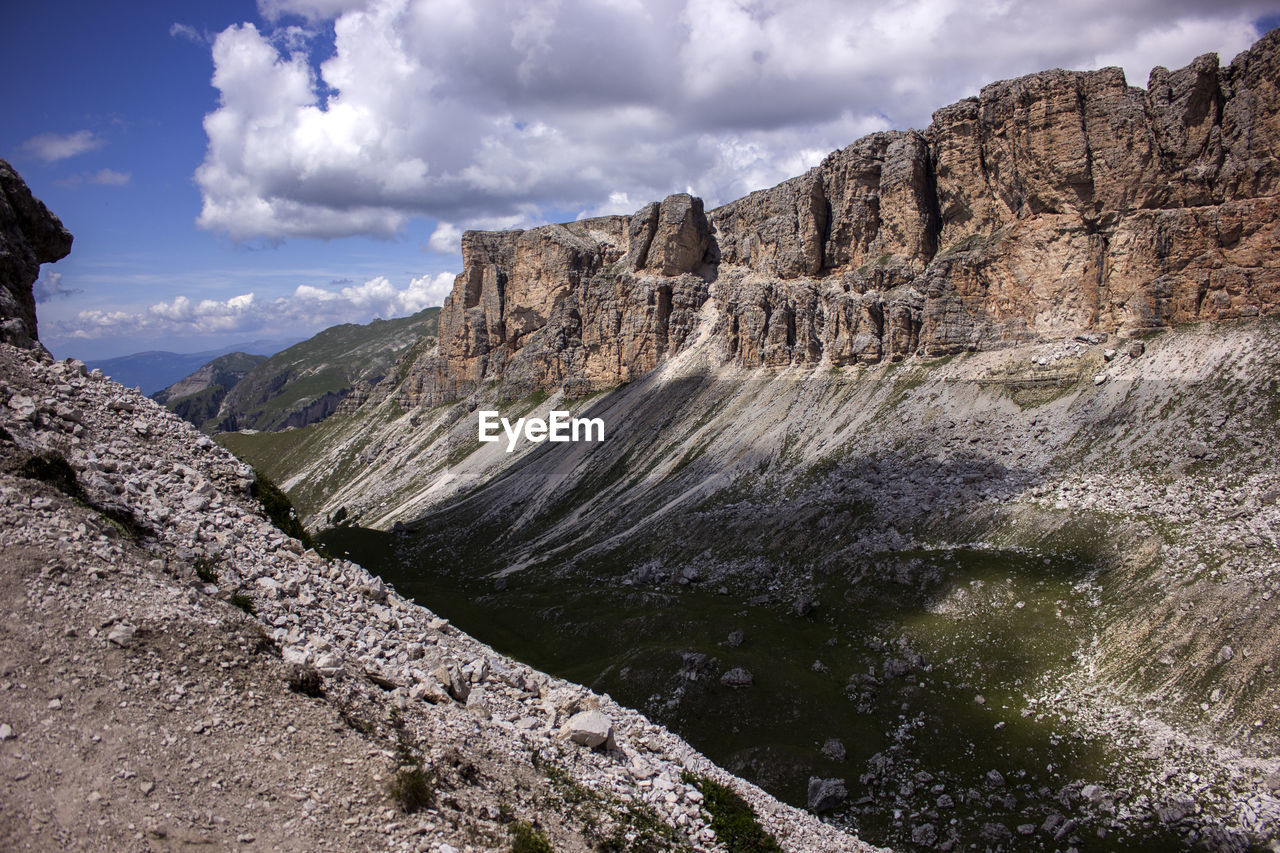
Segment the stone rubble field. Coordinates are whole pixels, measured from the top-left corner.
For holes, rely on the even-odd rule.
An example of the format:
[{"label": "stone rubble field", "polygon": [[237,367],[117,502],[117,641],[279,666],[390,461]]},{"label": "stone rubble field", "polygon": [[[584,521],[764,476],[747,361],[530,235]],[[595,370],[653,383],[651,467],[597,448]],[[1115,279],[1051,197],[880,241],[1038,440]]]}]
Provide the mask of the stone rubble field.
[{"label": "stone rubble field", "polygon": [[[0,847],[7,849],[157,849],[194,844],[250,849],[506,850],[523,830],[545,837],[555,849],[722,849],[690,771],[731,787],[751,804],[763,825],[787,851],[873,849],[717,768],[676,736],[603,696],[503,657],[397,593],[350,561],[327,559],[280,532],[253,497],[254,471],[139,393],[88,373],[78,361],[57,362],[5,345],[0,348],[0,789]],[[419,810],[407,812],[392,787],[422,780]]]}]

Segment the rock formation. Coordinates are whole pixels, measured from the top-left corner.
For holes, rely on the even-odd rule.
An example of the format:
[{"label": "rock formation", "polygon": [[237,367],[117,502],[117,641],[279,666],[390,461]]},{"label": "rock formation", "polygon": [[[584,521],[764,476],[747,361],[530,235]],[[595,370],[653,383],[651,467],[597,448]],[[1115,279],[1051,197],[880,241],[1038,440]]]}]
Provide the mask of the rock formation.
[{"label": "rock formation", "polygon": [[69,253],[73,238],[59,220],[30,191],[26,184],[9,163],[0,159],[0,341],[27,348],[34,347],[38,339],[33,286],[39,275],[40,264],[57,261]]},{"label": "rock formation", "polygon": [[628,381],[683,347],[704,307],[726,360],[743,366],[846,365],[987,349],[1076,333],[1124,334],[1173,324],[1248,317],[1280,310],[1280,266],[1276,262],[1280,215],[1280,92],[1280,31],[1273,31],[1224,68],[1212,53],[1179,70],[1154,69],[1145,91],[1128,85],[1117,67],[1090,72],[1050,71],[989,85],[978,95],[937,111],[928,130],[874,133],[831,155],[810,172],[703,214],[700,200],[681,193],[635,213],[512,232],[468,232],[463,239],[464,268],[441,314],[439,359],[420,366],[413,402],[458,399],[485,381],[500,380],[507,396],[560,387],[576,393]]}]

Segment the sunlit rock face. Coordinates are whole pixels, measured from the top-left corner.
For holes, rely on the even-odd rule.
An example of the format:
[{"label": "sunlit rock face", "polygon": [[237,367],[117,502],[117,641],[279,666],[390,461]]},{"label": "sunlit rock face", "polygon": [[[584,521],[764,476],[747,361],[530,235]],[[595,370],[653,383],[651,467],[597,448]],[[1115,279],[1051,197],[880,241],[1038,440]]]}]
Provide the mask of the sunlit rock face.
[{"label": "sunlit rock face", "polygon": [[1129,86],[1118,68],[1084,72],[1053,70],[986,86],[978,96],[938,110],[928,130],[873,133],[834,153],[805,174],[705,213],[699,199],[679,193],[634,213],[519,231],[467,233],[463,239],[464,268],[442,312],[439,358],[419,365],[412,402],[458,399],[486,382],[498,381],[509,396],[562,388],[577,394],[631,380],[688,345],[699,322],[708,324],[725,361],[741,366],[844,365],[981,350],[1078,333],[1128,333],[1180,323],[1258,316],[1280,307],[1280,269],[1277,265],[1280,167],[1274,153],[1280,134],[1280,32],[1272,32],[1224,68],[1212,53],[1177,71],[1155,68],[1145,90]]}]

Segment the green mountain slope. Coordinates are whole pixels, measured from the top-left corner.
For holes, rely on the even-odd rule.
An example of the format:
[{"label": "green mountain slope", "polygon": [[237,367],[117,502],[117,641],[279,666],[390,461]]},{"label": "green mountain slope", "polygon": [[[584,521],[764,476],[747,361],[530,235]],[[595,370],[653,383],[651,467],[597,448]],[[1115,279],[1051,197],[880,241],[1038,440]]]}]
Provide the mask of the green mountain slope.
[{"label": "green mountain slope", "polygon": [[354,394],[360,400],[370,394],[415,343],[435,336],[440,308],[430,308],[409,317],[390,320],[376,320],[366,325],[345,324],[327,329],[308,340],[287,349],[258,364],[226,394],[214,418],[204,426],[206,431],[219,432],[249,429],[265,431],[305,426],[330,416],[346,398]]}]

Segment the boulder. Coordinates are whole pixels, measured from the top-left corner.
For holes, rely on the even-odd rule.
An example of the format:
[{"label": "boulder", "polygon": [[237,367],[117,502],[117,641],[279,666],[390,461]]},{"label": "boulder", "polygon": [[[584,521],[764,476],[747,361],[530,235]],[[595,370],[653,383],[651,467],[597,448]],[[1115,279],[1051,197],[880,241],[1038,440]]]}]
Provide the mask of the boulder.
[{"label": "boulder", "polygon": [[597,710],[589,710],[577,713],[566,722],[565,729],[570,739],[579,744],[591,748],[604,747],[608,749],[613,748],[613,723],[604,713]]},{"label": "boulder", "polygon": [[836,778],[826,779],[816,777],[811,777],[808,784],[807,803],[808,809],[816,814],[830,811],[838,807],[846,800],[848,795],[845,780]]},{"label": "boulder", "polygon": [[754,678],[751,672],[742,667],[736,667],[727,671],[721,676],[720,681],[723,685],[733,687],[746,687],[751,686],[754,682]]}]

